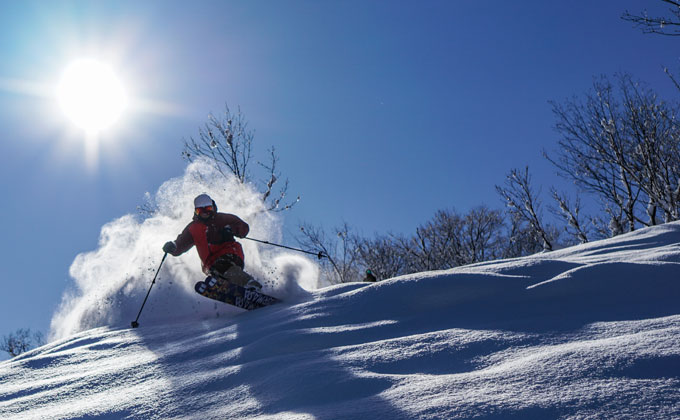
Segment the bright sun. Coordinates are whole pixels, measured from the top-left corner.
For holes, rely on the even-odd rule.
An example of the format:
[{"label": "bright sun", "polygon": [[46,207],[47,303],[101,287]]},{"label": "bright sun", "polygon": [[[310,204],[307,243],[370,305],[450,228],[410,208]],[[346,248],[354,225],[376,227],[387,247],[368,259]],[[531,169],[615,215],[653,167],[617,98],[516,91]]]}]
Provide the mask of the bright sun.
[{"label": "bright sun", "polygon": [[111,126],[121,115],[127,104],[127,99],[122,85],[111,69],[99,61],[88,59],[81,59],[71,63],[65,70],[57,91],[58,99],[66,115],[77,125],[89,133],[97,133]]}]

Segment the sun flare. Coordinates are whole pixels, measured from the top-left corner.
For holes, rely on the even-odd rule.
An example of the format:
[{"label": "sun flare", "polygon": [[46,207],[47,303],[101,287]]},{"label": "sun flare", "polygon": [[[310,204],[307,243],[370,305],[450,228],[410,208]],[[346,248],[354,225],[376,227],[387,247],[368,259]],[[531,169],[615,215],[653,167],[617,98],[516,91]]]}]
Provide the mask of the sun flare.
[{"label": "sun flare", "polygon": [[88,59],[81,59],[71,63],[65,70],[57,90],[57,96],[61,106],[66,115],[78,126],[89,133],[97,133],[109,127],[119,119],[127,104],[127,98],[123,87],[120,81],[109,67],[99,61]]}]

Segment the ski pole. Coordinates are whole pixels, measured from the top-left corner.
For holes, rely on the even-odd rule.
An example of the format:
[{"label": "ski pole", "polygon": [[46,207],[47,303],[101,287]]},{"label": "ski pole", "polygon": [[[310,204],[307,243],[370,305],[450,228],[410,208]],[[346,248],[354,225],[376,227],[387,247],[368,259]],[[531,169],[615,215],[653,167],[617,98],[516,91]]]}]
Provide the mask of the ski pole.
[{"label": "ski pole", "polygon": [[137,316],[136,320],[131,323],[132,328],[136,328],[139,326],[138,321],[147,300],[149,296],[151,289],[155,283],[156,279],[165,260],[168,254],[167,252],[166,252],[163,257],[161,262],[156,272],[150,287],[148,291],[141,307]]},{"label": "ski pole", "polygon": [[327,257],[323,252],[319,251],[318,254],[314,252],[304,250],[290,247],[278,244],[272,243],[267,241],[246,237],[245,239],[261,243],[279,247],[304,253],[317,256],[319,260],[323,258],[323,257]]}]

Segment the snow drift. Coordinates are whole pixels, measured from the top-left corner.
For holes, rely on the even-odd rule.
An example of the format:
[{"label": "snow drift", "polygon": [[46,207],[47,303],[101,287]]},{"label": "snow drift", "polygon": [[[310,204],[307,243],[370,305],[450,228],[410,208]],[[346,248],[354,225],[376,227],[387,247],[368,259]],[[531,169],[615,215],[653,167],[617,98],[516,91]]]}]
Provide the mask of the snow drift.
[{"label": "snow drift", "polygon": [[563,250],[517,259],[479,264],[446,271],[415,274],[372,284],[345,284],[313,291],[307,300],[276,305],[234,317],[187,322],[169,319],[134,330],[103,327],[76,334],[0,364],[0,417],[20,420],[37,418],[262,419],[335,419],[339,418],[440,419],[470,418],[483,419],[595,419],[624,418],[667,419],[680,417],[680,224],[673,223]]}]

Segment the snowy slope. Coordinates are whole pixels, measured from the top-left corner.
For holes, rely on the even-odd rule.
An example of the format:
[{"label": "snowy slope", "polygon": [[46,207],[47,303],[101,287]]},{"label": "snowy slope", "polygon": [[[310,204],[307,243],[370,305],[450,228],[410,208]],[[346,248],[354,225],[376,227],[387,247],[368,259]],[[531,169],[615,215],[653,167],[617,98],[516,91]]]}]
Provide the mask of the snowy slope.
[{"label": "snowy slope", "polygon": [[608,418],[663,419],[680,418],[680,224],[674,223],[628,234],[616,238],[529,257],[401,277],[374,284],[346,284],[316,291],[306,300],[215,319],[144,325],[137,329],[104,327],[82,332],[0,364],[0,419],[98,418],[205,419],[255,418],[268,419],[409,419]]}]

